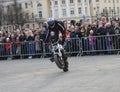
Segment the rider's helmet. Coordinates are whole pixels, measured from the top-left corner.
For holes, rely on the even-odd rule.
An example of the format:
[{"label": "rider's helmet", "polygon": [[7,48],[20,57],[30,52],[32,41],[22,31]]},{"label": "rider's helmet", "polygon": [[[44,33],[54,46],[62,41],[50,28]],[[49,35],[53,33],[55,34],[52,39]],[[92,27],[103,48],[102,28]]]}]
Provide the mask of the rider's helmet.
[{"label": "rider's helmet", "polygon": [[55,24],[54,18],[48,18],[48,22],[47,20],[48,24],[48,26],[52,28],[56,25]]}]

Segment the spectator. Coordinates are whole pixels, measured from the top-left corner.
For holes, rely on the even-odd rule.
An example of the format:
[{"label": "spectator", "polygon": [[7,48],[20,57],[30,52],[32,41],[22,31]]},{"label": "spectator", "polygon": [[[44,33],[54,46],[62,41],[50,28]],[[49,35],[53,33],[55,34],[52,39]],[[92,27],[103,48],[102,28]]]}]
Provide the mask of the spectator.
[{"label": "spectator", "polygon": [[120,28],[118,23],[115,23],[115,28],[114,26],[115,34],[120,34]]},{"label": "spectator", "polygon": [[120,45],[120,28],[118,24],[119,23],[115,23],[115,29],[114,27],[115,32],[114,41],[114,49],[120,49],[119,47]]},{"label": "spectator", "polygon": [[71,47],[69,46],[71,46],[70,39],[70,33],[71,33],[69,29],[67,29],[66,32],[66,37],[64,46],[67,52],[69,52]]},{"label": "spectator", "polygon": [[39,55],[41,51],[41,44],[42,42],[40,40],[40,30],[36,30],[35,36],[35,40],[36,52],[38,58],[39,56]]},{"label": "spectator", "polygon": [[27,37],[24,31],[26,30],[22,30],[20,34],[19,40],[20,42],[21,47],[21,51],[22,57],[21,58],[26,56],[27,52],[27,41],[26,43]]},{"label": "spectator", "polygon": [[0,57],[1,55],[0,59],[4,58],[2,56],[6,55],[4,54],[5,50],[5,46],[3,45],[6,45],[2,42],[4,42],[3,32],[0,31]]},{"label": "spectator", "polygon": [[11,52],[10,54],[11,50],[11,42],[9,37],[8,37],[5,39],[6,41],[5,47],[6,51],[6,55],[9,60],[10,58],[10,56]]},{"label": "spectator", "polygon": [[94,35],[94,31],[92,30],[90,30],[90,33],[88,37],[89,37],[89,49],[90,51],[94,51],[95,49],[96,39]]},{"label": "spectator", "polygon": [[35,53],[35,49],[34,36],[31,30],[28,30],[27,38],[28,44],[28,50],[29,58],[28,56],[29,59],[33,58],[33,57]]},{"label": "spectator", "polygon": [[[96,36],[98,36],[96,39],[96,41],[97,45],[96,45],[98,50],[99,50],[100,53],[104,48],[104,38],[101,36],[105,35],[105,29],[102,24],[102,21],[99,21],[98,25],[98,29],[96,33]],[[100,54],[102,54],[101,52]]]},{"label": "spectator", "polygon": [[[89,50],[89,46],[88,33],[88,25],[86,24],[84,24],[81,29],[82,37],[84,37],[82,40],[82,46],[84,51],[88,51]],[[86,52],[85,54],[87,54]]]},{"label": "spectator", "polygon": [[105,38],[105,40],[106,48],[109,54],[110,54],[112,49],[113,49],[113,43],[112,40],[113,42],[112,38],[113,40],[112,36],[109,36],[115,33],[113,29],[112,27],[111,29],[111,24],[110,23],[106,23],[105,26],[106,35],[107,35]]},{"label": "spectator", "polygon": [[81,34],[80,27],[79,25],[76,25],[75,28],[76,37],[79,38],[81,38]]},{"label": "spectator", "polygon": [[71,32],[70,34],[70,38],[76,38],[75,26],[74,28],[73,24],[70,28]]},{"label": "spectator", "polygon": [[16,50],[16,54],[19,55],[21,54],[21,46],[19,38],[20,36],[20,30],[18,29],[17,28],[16,33],[15,42],[14,42],[17,47]]}]

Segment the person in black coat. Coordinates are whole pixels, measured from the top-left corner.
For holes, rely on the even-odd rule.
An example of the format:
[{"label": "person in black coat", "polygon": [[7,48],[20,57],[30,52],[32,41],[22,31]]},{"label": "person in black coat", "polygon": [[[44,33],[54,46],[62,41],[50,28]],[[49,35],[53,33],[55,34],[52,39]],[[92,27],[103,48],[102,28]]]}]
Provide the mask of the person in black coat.
[{"label": "person in black coat", "polygon": [[25,33],[24,33],[22,30],[19,38],[21,45],[21,54],[23,55],[27,54],[27,44],[26,40],[27,42],[27,37]]},{"label": "person in black coat", "polygon": [[34,39],[35,41],[33,33],[30,29],[28,32],[27,39],[28,46],[28,50],[29,58],[28,56],[29,59],[33,58],[33,57],[35,53],[35,44]]}]

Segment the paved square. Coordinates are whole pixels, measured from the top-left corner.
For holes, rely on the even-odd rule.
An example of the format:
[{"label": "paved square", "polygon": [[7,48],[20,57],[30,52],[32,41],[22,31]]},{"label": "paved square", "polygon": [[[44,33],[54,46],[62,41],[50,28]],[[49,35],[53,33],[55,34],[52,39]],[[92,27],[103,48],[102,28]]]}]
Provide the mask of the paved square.
[{"label": "paved square", "polygon": [[61,70],[59,70],[55,64],[56,63],[52,63],[47,59],[35,59],[27,60],[29,59],[23,60],[16,60],[4,61],[0,61],[0,92],[119,92],[120,90],[120,57],[119,55],[117,56],[97,56],[79,57],[69,58],[70,68],[69,72],[65,73]]}]

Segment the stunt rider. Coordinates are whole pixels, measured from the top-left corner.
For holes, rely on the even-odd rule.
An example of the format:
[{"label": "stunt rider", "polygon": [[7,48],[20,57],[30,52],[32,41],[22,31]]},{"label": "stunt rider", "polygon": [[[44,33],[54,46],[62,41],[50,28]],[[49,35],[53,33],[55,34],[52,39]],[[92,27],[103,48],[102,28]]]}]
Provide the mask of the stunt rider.
[{"label": "stunt rider", "polygon": [[[47,22],[47,27],[48,31],[46,36],[46,40],[45,41],[47,42],[52,41],[57,42],[58,40],[59,44],[63,45],[65,41],[66,31],[66,30],[62,21],[58,21],[53,19],[54,18],[49,18]],[[63,58],[65,63],[66,69],[67,72],[68,70],[68,63],[66,54]],[[52,54],[50,60],[50,61],[54,62],[53,53]],[[62,39],[59,39],[59,35],[61,32],[62,36]]]}]

